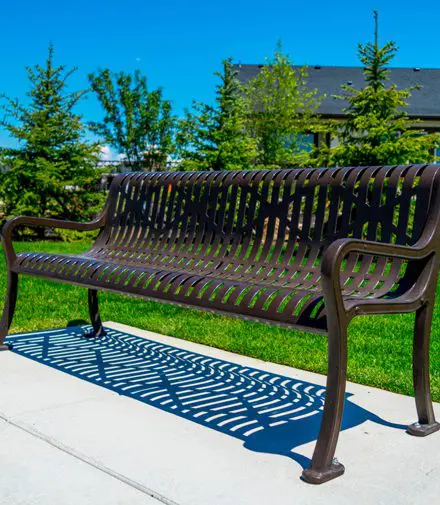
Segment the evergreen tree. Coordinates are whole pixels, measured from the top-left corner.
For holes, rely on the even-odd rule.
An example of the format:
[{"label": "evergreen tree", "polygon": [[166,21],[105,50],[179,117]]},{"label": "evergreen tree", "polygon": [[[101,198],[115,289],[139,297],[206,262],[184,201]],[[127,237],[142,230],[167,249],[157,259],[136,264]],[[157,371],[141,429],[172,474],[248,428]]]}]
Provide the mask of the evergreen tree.
[{"label": "evergreen tree", "polygon": [[316,89],[310,90],[307,85],[308,73],[305,67],[295,68],[287,55],[282,52],[280,44],[272,57],[262,68],[258,75],[248,82],[245,89],[249,109],[248,128],[257,142],[258,154],[257,163],[268,167],[299,166],[308,166],[309,152],[314,146],[311,141],[307,142],[307,136],[323,129],[322,122],[316,117],[315,112],[321,102]]},{"label": "evergreen tree", "polygon": [[228,59],[223,62],[223,71],[214,73],[221,80],[217,86],[215,106],[213,106],[197,101],[193,101],[193,110],[185,112],[185,117],[180,121],[177,136],[177,141],[182,159],[181,168],[189,170],[226,170],[251,168],[256,154],[255,149],[255,142],[246,130],[246,108],[241,85],[237,78],[237,72],[233,67],[232,60]]},{"label": "evergreen tree", "polygon": [[105,115],[102,122],[93,122],[89,125],[93,131],[125,157],[125,161],[133,170],[159,170],[164,168],[168,157],[173,149],[173,140],[174,118],[172,114],[171,102],[163,99],[163,92],[161,88],[149,91],[146,77],[141,75],[140,71],[136,70],[133,75],[122,72],[113,74],[108,68],[89,75],[91,86],[104,110]]},{"label": "evergreen tree", "polygon": [[387,85],[389,72],[387,66],[396,54],[397,48],[394,42],[389,42],[379,48],[377,24],[377,11],[375,11],[375,43],[359,44],[358,49],[359,58],[363,65],[363,71],[366,84],[363,89],[357,90],[347,85],[341,86],[346,94],[335,98],[348,100],[349,104],[345,110],[346,116],[346,123],[334,131],[338,143],[337,147],[330,149],[323,149],[318,157],[321,164],[331,166],[388,165],[412,163],[423,163],[434,159],[434,148],[439,145],[439,136],[435,134],[427,134],[421,129],[414,130],[415,121],[409,118],[405,109],[408,99],[417,87],[398,89],[396,85]]},{"label": "evergreen tree", "polygon": [[50,44],[46,62],[44,66],[27,67],[27,74],[30,82],[29,103],[23,106],[18,100],[5,97],[3,106],[6,116],[2,124],[17,142],[17,147],[2,149],[0,153],[2,164],[9,168],[0,175],[0,197],[3,214],[7,217],[20,214],[78,220],[88,218],[99,208],[101,199],[95,190],[100,174],[95,168],[99,155],[99,146],[84,139],[85,129],[80,116],[74,112],[75,107],[84,95],[85,91],[66,92],[66,82],[76,69],[66,70],[64,66],[55,66],[53,61],[54,49]]}]

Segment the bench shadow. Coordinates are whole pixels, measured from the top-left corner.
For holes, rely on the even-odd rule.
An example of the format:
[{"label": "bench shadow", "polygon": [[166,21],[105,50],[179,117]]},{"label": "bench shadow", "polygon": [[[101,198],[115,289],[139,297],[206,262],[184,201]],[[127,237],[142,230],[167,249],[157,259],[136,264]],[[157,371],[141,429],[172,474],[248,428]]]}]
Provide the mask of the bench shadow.
[{"label": "bench shadow", "polygon": [[[248,450],[286,456],[294,460],[304,468],[310,465],[310,459],[293,451],[296,447],[315,440],[318,434],[322,413],[325,389],[319,385],[222,360],[111,329],[107,329],[107,335],[97,340],[84,337],[85,332],[89,330],[88,326],[68,326],[67,328],[13,335],[6,340],[13,345],[13,352],[74,376],[228,435],[241,439]],[[351,394],[347,393],[342,429],[348,429],[369,421],[405,431],[406,426],[389,422],[350,401]]]}]

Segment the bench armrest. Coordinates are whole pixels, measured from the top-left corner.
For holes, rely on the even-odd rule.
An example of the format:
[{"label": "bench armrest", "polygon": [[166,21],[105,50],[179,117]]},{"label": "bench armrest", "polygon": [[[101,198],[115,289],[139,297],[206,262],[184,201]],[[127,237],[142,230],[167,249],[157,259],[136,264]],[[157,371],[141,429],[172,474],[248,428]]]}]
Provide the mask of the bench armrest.
[{"label": "bench armrest", "polygon": [[341,265],[343,261],[349,253],[356,253],[396,258],[410,261],[413,260],[422,260],[433,255],[436,250],[428,234],[423,237],[413,246],[408,246],[384,243],[372,241],[345,238],[336,240],[324,251],[321,267],[322,283],[326,306],[331,310],[339,314],[345,310],[342,295],[342,288],[340,275],[341,271]]},{"label": "bench armrest", "polygon": [[420,242],[412,246],[408,246],[356,239],[345,238],[337,240],[328,246],[324,253],[321,268],[322,277],[332,278],[340,272],[341,263],[348,254],[353,252],[372,255],[392,257],[407,260],[413,260],[422,259],[430,255],[433,251],[426,242]]},{"label": "bench armrest", "polygon": [[90,231],[102,228],[106,222],[107,213],[104,211],[93,220],[87,223],[40,217],[22,216],[15,217],[7,221],[3,226],[0,232],[2,243],[8,264],[12,264],[16,257],[16,255],[12,241],[13,230],[20,226],[34,227],[53,228],[69,229],[81,231]]}]

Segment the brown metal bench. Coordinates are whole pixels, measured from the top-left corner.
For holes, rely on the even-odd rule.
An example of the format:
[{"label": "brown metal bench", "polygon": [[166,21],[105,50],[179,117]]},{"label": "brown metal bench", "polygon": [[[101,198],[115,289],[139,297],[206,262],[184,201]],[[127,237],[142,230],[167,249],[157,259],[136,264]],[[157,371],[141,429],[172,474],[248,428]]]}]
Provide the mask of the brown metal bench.
[{"label": "brown metal bench", "polygon": [[[2,241],[8,265],[8,289],[0,331],[0,344],[8,332],[16,300],[18,274],[24,273],[87,287],[94,337],[104,334],[98,309],[97,290],[108,290],[294,328],[328,333],[328,377],[323,419],[311,466],[302,473],[307,482],[320,483],[341,475],[345,469],[334,457],[343,411],[346,379],[347,327],[354,315],[416,312],[414,339],[413,372],[418,421],[407,429],[413,435],[424,436],[440,429],[434,417],[429,384],[429,343],[439,260],[440,166],[416,166],[179,173],[134,173],[118,175],[112,183],[104,210],[95,221],[88,223],[66,222],[43,218],[17,217],[7,222],[2,229]],[[16,254],[12,246],[13,230],[20,225],[101,231],[91,250],[79,255],[32,253]]]}]

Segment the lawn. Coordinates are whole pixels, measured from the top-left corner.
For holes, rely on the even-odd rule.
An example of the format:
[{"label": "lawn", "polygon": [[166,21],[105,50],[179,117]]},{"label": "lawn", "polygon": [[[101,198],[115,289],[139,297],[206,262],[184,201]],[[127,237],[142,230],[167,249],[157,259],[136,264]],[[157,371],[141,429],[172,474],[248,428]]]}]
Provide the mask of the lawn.
[{"label": "lawn", "polygon": [[[327,344],[325,336],[279,328],[167,305],[103,292],[100,296],[102,320],[111,320],[123,323],[265,360],[284,364],[326,374]],[[411,363],[413,314],[385,316],[358,317],[351,324],[349,330],[349,355],[348,378],[352,381],[406,394],[412,394]],[[20,281],[18,302],[11,333],[64,326],[74,320],[88,320],[86,291],[80,288],[30,277],[22,276]],[[433,399],[440,402],[440,310],[437,305],[434,319],[431,352],[431,370]],[[70,243],[50,242],[16,243],[17,251],[79,252],[87,248],[90,244],[85,241]],[[0,280],[3,291],[5,287],[5,268],[2,256]]]}]

